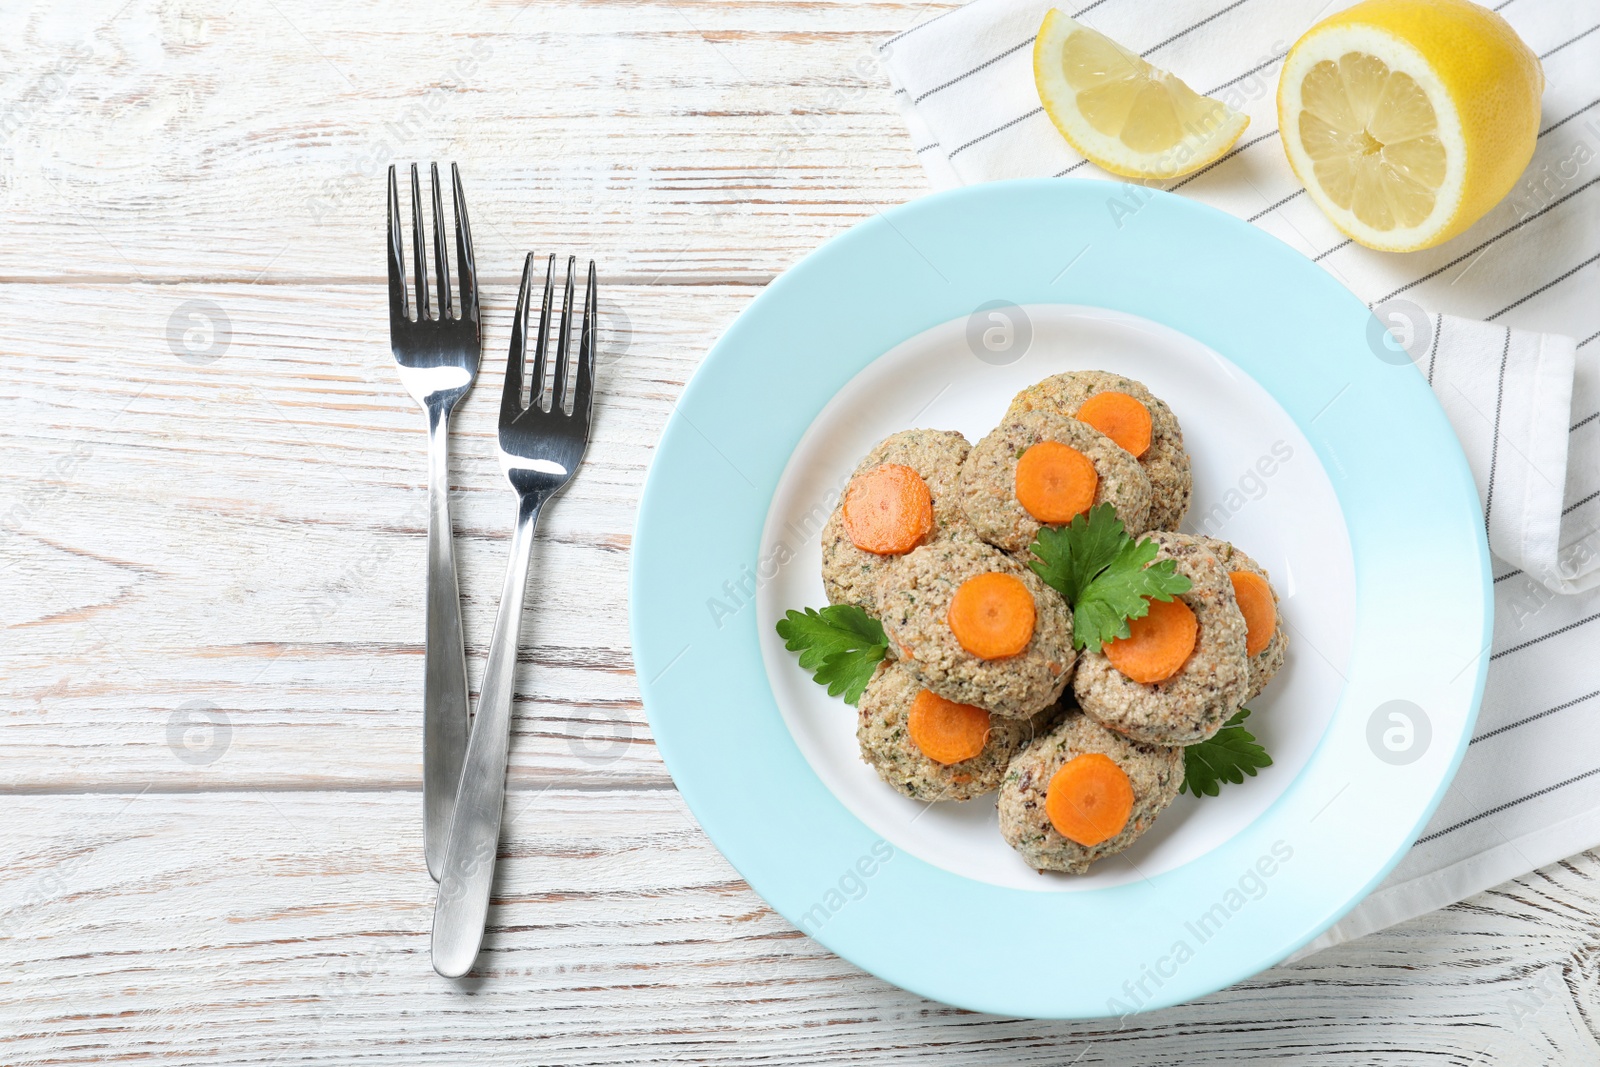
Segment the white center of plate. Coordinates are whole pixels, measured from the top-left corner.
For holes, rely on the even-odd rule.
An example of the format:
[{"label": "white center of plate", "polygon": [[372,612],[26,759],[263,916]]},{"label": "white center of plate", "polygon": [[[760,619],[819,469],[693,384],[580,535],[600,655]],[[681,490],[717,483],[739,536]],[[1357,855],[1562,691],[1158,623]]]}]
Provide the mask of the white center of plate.
[{"label": "white center of plate", "polygon": [[[1245,372],[1190,337],[1136,316],[1082,306],[1034,305],[983,312],[929,329],[876,359],[844,386],[810,426],[784,470],[767,516],[755,581],[763,661],[781,714],[812,769],[847,808],[891,844],[952,873],[996,885],[1036,891],[1070,891],[1115,885],[1175,869],[1230,839],[1266,810],[1305,765],[1336,708],[1351,650],[1354,621],[1353,563],[1346,527],[1332,485],[1307,440],[1279,404]],[[1240,785],[1223,785],[1219,797],[1180,796],[1129,851],[1097,863],[1087,876],[1039,875],[1000,838],[993,795],[964,803],[914,801],[894,792],[858,754],[855,710],[811,681],[773,630],[786,609],[826,605],[820,575],[820,531],[856,464],[878,441],[897,431],[916,427],[960,431],[974,444],[998,423],[1015,392],[1054,373],[1101,368],[1139,380],[1170,405],[1181,424],[1194,471],[1194,499],[1183,530],[1229,540],[1266,567],[1278,592],[1289,638],[1286,666],[1252,706],[1249,726],[1275,763]]]}]

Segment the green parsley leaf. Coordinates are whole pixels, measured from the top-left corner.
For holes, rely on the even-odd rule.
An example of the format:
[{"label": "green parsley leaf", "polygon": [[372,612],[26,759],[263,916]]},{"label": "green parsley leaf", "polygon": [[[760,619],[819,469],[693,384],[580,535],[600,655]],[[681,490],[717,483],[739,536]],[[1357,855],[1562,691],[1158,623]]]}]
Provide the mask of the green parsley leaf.
[{"label": "green parsley leaf", "polygon": [[[1191,588],[1191,581],[1177,572],[1174,560],[1154,561],[1160,547],[1151,539],[1137,540],[1127,535],[1111,504],[1100,504],[1061,528],[1041,527],[1031,547],[1031,569],[1065,598],[1074,613],[1074,647],[1099,650],[1106,641],[1130,636],[1129,621],[1146,616],[1151,599],[1167,601]],[[1242,724],[1251,712],[1243,707],[1210,740],[1184,748],[1185,780],[1180,790],[1199,796],[1217,796],[1222,781],[1237,784],[1273,762]]]},{"label": "green parsley leaf", "polygon": [[1246,776],[1255,776],[1258,769],[1272,765],[1272,759],[1241,724],[1251,714],[1248,708],[1241,709],[1208,741],[1184,747],[1185,780],[1179,791],[1199,796],[1218,796],[1220,781],[1241,784]]},{"label": "green parsley leaf", "polygon": [[1152,561],[1160,546],[1150,540],[1135,542],[1130,537],[1121,546],[1111,564],[1090,583],[1074,606],[1074,642],[1077,647],[1091,646],[1097,651],[1105,641],[1131,636],[1128,621],[1148,614],[1150,599],[1170,601],[1174,594],[1188,591],[1192,584],[1189,579],[1176,573],[1176,564],[1173,560]]},{"label": "green parsley leaf", "polygon": [[813,680],[826,687],[830,696],[843,696],[847,703],[856,704],[879,663],[887,654],[888,642],[880,623],[856,605],[834,605],[820,609],[790,610],[775,625],[788,650],[799,653],[799,666],[813,673]]},{"label": "green parsley leaf", "polygon": [[1075,605],[1083,591],[1097,575],[1110,565],[1127,535],[1111,504],[1100,504],[1061,527],[1041,526],[1030,551],[1038,558],[1029,565],[1045,582],[1057,590],[1070,604]]},{"label": "green parsley leaf", "polygon": [[1041,527],[1030,549],[1036,558],[1029,566],[1048,584],[1062,594],[1074,611],[1074,647],[1098,651],[1106,641],[1130,636],[1128,620],[1145,616],[1150,598],[1167,601],[1191,588],[1190,580],[1177,573],[1174,560],[1152,562],[1160,547],[1150,539],[1136,541],[1127,535],[1112,505],[1101,504],[1059,528]]}]

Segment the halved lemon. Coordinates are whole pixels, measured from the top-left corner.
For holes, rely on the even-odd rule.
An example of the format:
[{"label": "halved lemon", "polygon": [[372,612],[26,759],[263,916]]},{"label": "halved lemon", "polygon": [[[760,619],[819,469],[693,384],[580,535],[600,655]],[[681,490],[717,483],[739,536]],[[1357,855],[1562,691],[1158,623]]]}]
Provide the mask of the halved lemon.
[{"label": "halved lemon", "polygon": [[1456,235],[1487,213],[1512,188],[1532,156],[1538,131],[1544,77],[1537,57],[1499,15],[1466,0],[1368,0],[1318,23],[1295,44],[1286,57],[1278,92],[1279,126],[1289,163],[1311,197],[1338,228],[1360,244],[1380,250],[1407,251],[1432,247]]},{"label": "halved lemon", "polygon": [[1180,79],[1155,67],[1102,34],[1083,25],[1061,11],[1048,10],[1035,40],[1034,72],[1041,103],[1060,132],[1077,151],[1106,171],[1125,177],[1163,179],[1185,175],[1219,158],[1235,143],[1248,124],[1249,119],[1220,100],[1199,95]]}]

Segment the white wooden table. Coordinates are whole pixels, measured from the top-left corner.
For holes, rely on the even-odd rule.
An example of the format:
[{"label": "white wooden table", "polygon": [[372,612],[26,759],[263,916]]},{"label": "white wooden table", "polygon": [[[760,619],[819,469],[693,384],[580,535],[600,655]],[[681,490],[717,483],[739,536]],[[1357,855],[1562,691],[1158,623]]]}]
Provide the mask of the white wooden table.
[{"label": "white wooden table", "polygon": [[[870,47],[920,16],[919,5],[888,0],[484,0],[471,4],[98,0],[85,6],[37,2],[9,9],[0,50],[0,360],[0,604],[4,715],[0,725],[0,1063],[412,1064],[461,1053],[473,1064],[913,1062],[946,1057],[989,1063],[1600,1063],[1600,858],[1587,853],[1441,912],[1275,971],[1197,1003],[1112,1024],[1069,1025],[969,1015],[899,991],[833,957],[764,906],[713,848],[683,807],[653,746],[632,669],[625,598],[633,512],[655,443],[681,389],[720,330],[779,272],[832,234],[926,189]],[[399,385],[387,348],[382,245],[383,167],[408,160],[458,160],[466,179],[488,312],[484,373],[456,421],[452,478],[469,663],[475,685],[486,653],[513,505],[490,451],[515,277],[525,250],[592,255],[601,263],[604,379],[583,474],[544,518],[529,595],[500,880],[479,971],[458,984],[434,976],[426,955],[434,888],[422,865],[420,780],[424,475],[423,419]]]}]

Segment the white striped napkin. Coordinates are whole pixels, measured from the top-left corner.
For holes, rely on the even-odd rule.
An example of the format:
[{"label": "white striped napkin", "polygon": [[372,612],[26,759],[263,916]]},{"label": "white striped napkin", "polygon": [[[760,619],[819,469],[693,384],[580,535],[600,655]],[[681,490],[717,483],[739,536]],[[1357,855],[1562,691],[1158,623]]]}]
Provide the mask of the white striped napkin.
[{"label": "white striped napkin", "polygon": [[1277,143],[1275,100],[1278,67],[1290,43],[1343,0],[975,0],[898,33],[879,49],[918,156],[936,188],[1009,177],[1110,177],[1077,155],[1057,132],[1037,101],[1030,62],[1033,37],[1046,9],[1055,5],[1251,116],[1251,127],[1224,158],[1166,187],[1243,217],[1305,251],[1374,308],[1426,375],[1463,445],[1479,485],[1495,567],[1495,633],[1484,705],[1467,756],[1436,817],[1389,878],[1344,920],[1304,951],[1311,952],[1449,904],[1600,842],[1600,654],[1600,499],[1600,369],[1592,343],[1600,333],[1600,189],[1600,101],[1593,72],[1600,64],[1600,0],[1504,0],[1497,7],[1542,59],[1547,79],[1543,123],[1534,162],[1507,200],[1472,229],[1437,249],[1406,255],[1375,253],[1344,239],[1304,196]]}]

